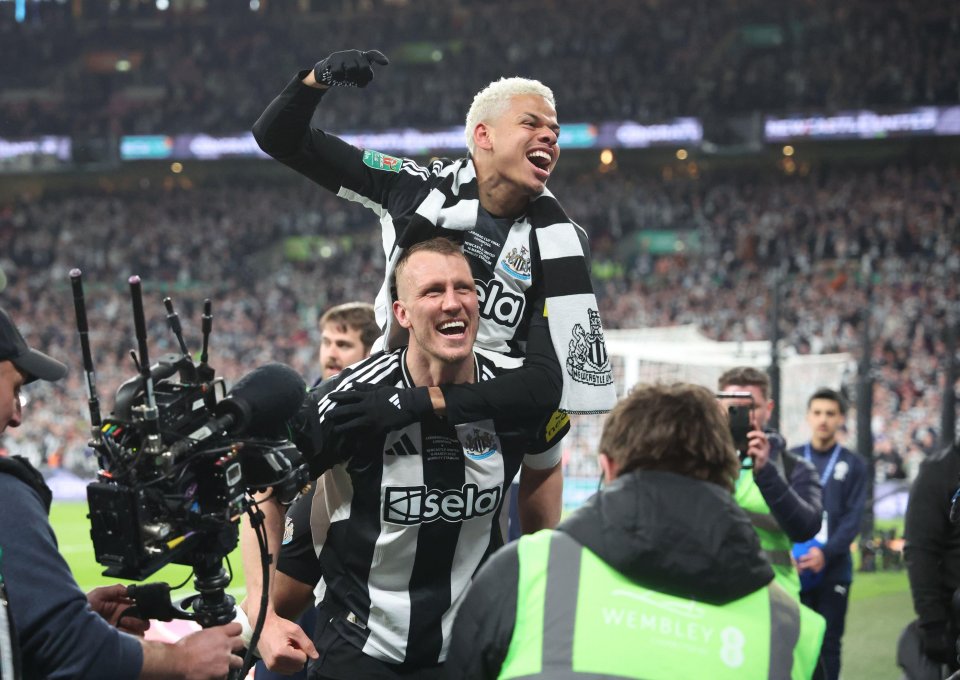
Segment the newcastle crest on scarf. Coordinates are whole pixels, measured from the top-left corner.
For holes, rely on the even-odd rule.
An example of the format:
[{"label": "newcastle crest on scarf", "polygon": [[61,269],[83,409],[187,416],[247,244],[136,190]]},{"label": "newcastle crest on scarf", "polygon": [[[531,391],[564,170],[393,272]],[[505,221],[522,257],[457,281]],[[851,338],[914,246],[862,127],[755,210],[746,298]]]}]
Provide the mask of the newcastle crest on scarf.
[{"label": "newcastle crest on scarf", "polygon": [[589,320],[589,332],[584,330],[583,326],[579,323],[575,324],[573,330],[573,337],[569,343],[569,350],[566,362],[566,368],[572,378],[579,382],[591,385],[605,385],[612,384],[612,377],[608,355],[598,312],[593,309],[587,309]]}]

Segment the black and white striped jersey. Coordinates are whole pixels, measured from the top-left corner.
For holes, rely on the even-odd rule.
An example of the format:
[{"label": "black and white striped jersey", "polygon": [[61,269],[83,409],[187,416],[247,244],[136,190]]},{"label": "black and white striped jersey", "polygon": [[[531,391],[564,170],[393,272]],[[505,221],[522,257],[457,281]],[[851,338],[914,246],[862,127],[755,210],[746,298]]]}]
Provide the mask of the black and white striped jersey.
[{"label": "black and white striped jersey", "polygon": [[[488,420],[456,425],[434,415],[400,430],[383,433],[336,435],[325,416],[334,404],[326,395],[318,400],[308,400],[309,417],[296,441],[310,463],[312,477],[320,477],[311,512],[311,531],[326,586],[326,599],[347,613],[333,622],[339,633],[369,656],[386,662],[428,666],[444,660],[454,614],[476,570],[488,555],[502,544],[498,518],[510,483],[520,467],[524,454],[546,450],[562,438],[567,426],[547,437],[548,425],[524,430],[512,424]],[[405,364],[406,349],[376,354],[343,372],[334,391],[414,386]],[[501,372],[490,359],[475,354],[475,381],[489,381]]]},{"label": "black and white striped jersey", "polygon": [[[532,405],[559,404],[562,374],[543,311],[545,302],[539,253],[530,225],[521,219],[497,218],[479,208],[476,227],[470,231],[449,230],[433,227],[431,233],[407,234],[413,214],[440,180],[440,174],[449,161],[436,160],[423,166],[412,159],[389,156],[369,149],[361,149],[310,125],[311,118],[324,93],[301,84],[302,72],[272,101],[253,128],[259,145],[273,157],[341,197],[359,203],[374,212],[380,221],[383,249],[388,262],[399,241],[414,242],[441,235],[462,243],[477,286],[480,317],[477,348],[524,358],[522,371],[498,382],[497,389],[478,384],[444,391],[448,417],[455,422],[465,422],[492,414],[507,416]],[[376,299],[376,314],[382,329],[391,310],[390,289],[385,280]],[[578,229],[584,254],[590,255],[585,232]]]}]

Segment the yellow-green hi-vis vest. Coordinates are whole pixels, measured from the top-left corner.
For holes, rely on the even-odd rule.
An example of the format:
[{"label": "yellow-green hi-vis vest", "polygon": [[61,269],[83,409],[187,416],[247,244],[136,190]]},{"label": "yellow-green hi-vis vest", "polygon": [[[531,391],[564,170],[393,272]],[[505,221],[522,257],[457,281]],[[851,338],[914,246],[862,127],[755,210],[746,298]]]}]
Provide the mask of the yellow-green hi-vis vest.
[{"label": "yellow-green hi-vis vest", "polygon": [[581,680],[585,678],[625,678],[653,680],[809,680],[817,663],[825,625],[821,616],[799,604],[774,583],[740,599],[718,607],[663,594],[636,585],[564,533],[546,530],[521,538],[518,548],[520,566],[516,622],[511,642],[499,678],[537,678],[555,680]]},{"label": "yellow-green hi-vis vest", "polygon": [[761,543],[762,548],[774,571],[776,581],[799,602],[800,596],[800,585],[799,576],[792,559],[792,542],[776,521],[754,480],[752,467],[741,470],[734,496],[736,501],[747,513]]}]

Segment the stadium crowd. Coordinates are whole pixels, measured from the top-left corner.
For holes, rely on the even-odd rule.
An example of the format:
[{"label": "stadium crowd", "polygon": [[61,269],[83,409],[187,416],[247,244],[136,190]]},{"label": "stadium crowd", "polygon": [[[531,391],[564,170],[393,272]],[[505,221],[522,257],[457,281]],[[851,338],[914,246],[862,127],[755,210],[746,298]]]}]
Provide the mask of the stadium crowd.
[{"label": "stadium crowd", "polygon": [[[566,122],[630,119],[648,122],[693,115],[708,120],[757,111],[839,110],[853,108],[958,104],[960,97],[960,9],[955,3],[851,0],[773,5],[755,0],[725,3],[683,0],[664,13],[656,0],[553,1],[500,4],[471,0],[418,2],[373,0],[359,3],[263,2],[259,13],[238,2],[177,3],[161,12],[154,2],[74,3],[30,3],[27,20],[19,24],[6,15],[0,23],[0,107],[6,135],[66,134],[110,138],[121,134],[232,133],[246,130],[287,77],[312,64],[326,51],[348,47],[379,48],[393,60],[388,86],[373,87],[361,98],[342,98],[335,111],[340,130],[460,124],[471,95],[484,84],[511,71],[549,83],[576,83],[576,87],[557,87],[558,109]],[[13,13],[13,2],[0,10]]]},{"label": "stadium crowd", "polygon": [[[960,270],[960,217],[951,188],[960,180],[960,170],[953,164],[889,165],[867,169],[846,166],[814,170],[806,176],[724,170],[686,178],[589,171],[557,176],[550,185],[567,197],[568,210],[590,233],[595,284],[605,325],[611,329],[694,323],[716,340],[753,340],[768,337],[774,272],[784,278],[781,332],[787,346],[799,353],[860,352],[860,323],[869,309],[874,343],[874,425],[880,478],[913,477],[920,460],[938,446],[946,317],[957,299]],[[56,355],[75,358],[73,373],[59,384],[40,384],[30,392],[32,417],[23,427],[9,431],[3,444],[32,458],[89,472],[96,463],[84,453],[87,411],[68,275],[73,266],[83,270],[101,401],[107,411],[117,386],[135,373],[128,351],[135,346],[126,277],[138,273],[145,282],[152,359],[176,348],[160,299],[170,294],[183,321],[189,348],[199,350],[202,299],[214,301],[210,363],[231,383],[256,365],[275,359],[291,364],[310,380],[319,374],[317,314],[333,303],[375,297],[383,265],[379,231],[362,210],[297,183],[244,185],[235,183],[169,189],[145,186],[134,192],[51,194],[0,203],[0,237],[7,245],[0,264],[8,279],[0,303],[27,321],[24,329]],[[655,254],[642,246],[648,229],[667,230],[689,246],[681,252]],[[573,435],[566,446],[575,453],[590,446]],[[574,455],[570,471],[579,469]]]}]

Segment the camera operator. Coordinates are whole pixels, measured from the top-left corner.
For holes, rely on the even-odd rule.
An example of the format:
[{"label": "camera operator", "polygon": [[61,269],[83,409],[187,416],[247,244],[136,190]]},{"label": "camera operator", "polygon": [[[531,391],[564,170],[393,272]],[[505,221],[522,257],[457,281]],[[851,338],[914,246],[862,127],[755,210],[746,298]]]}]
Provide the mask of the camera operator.
[{"label": "camera operator", "polygon": [[775,406],[769,394],[770,382],[766,373],[752,367],[736,367],[727,371],[719,378],[718,387],[722,392],[749,392],[753,399],[724,399],[725,405],[750,408],[750,422],[752,429],[748,434],[749,447],[740,454],[749,456],[751,465],[745,465],[741,471],[735,494],[736,501],[747,511],[778,580],[785,589],[799,599],[800,593],[800,580],[792,558],[792,544],[811,540],[820,529],[822,520],[821,487],[814,465],[788,452],[784,437],[766,426]]},{"label": "camera operator", "polygon": [[[148,624],[128,617],[120,619],[124,609],[133,604],[122,584],[99,588],[84,596],[60,553],[47,517],[52,495],[39,472],[21,457],[0,458],[0,495],[5,500],[0,519],[0,581],[5,591],[12,656],[0,655],[0,675],[6,680],[25,678],[221,678],[243,661],[233,653],[242,649],[239,623],[196,632],[173,644],[144,641],[133,635],[142,635]],[[20,388],[36,380],[57,381],[67,373],[66,366],[39,351],[29,348],[8,314],[0,308],[0,432],[22,423]],[[17,666],[11,668],[3,664],[9,658]]]},{"label": "camera operator", "polygon": [[[566,420],[547,422],[552,410],[546,409],[538,419],[490,419],[458,425],[429,413],[413,424],[389,424],[387,431],[347,432],[328,417],[338,393],[464,383],[494,379],[504,370],[472,349],[479,324],[479,302],[468,262],[455,242],[438,237],[407,248],[396,264],[394,313],[398,324],[411,332],[408,348],[377,353],[340,374],[333,392],[324,397],[309,395],[300,422],[294,424],[294,440],[321,481],[312,501],[311,528],[325,587],[313,645],[269,608],[260,647],[271,668],[285,673],[300,668],[307,657],[320,658],[310,677],[349,679],[354,678],[439,677],[453,616],[477,566],[503,542],[497,521],[508,487],[529,452],[535,454],[553,447],[567,430]],[[311,603],[313,581],[299,585],[300,609]],[[270,597],[291,604],[279,580]],[[336,408],[365,407],[341,402]]]},{"label": "camera operator", "polygon": [[703,678],[766,678],[808,680],[817,658],[824,627],[823,620],[779,587],[747,517],[731,496],[740,468],[726,420],[712,393],[699,385],[638,385],[616,406],[605,421],[598,450],[605,486],[555,529],[523,537],[500,550],[480,569],[455,620],[446,671],[450,679],[537,678],[643,678],[647,680],[691,680]]},{"label": "camera operator", "polygon": [[[951,501],[957,491],[960,474],[960,448],[956,443],[924,460],[911,490],[906,515],[904,549],[916,619],[905,632],[904,637],[912,642],[913,656],[919,651],[937,665],[947,665],[952,672],[960,669],[957,659],[958,614],[953,603],[960,584],[960,524],[951,521]],[[923,680],[921,676],[913,669],[910,680]],[[942,676],[938,673],[933,676],[938,680]]]}]

